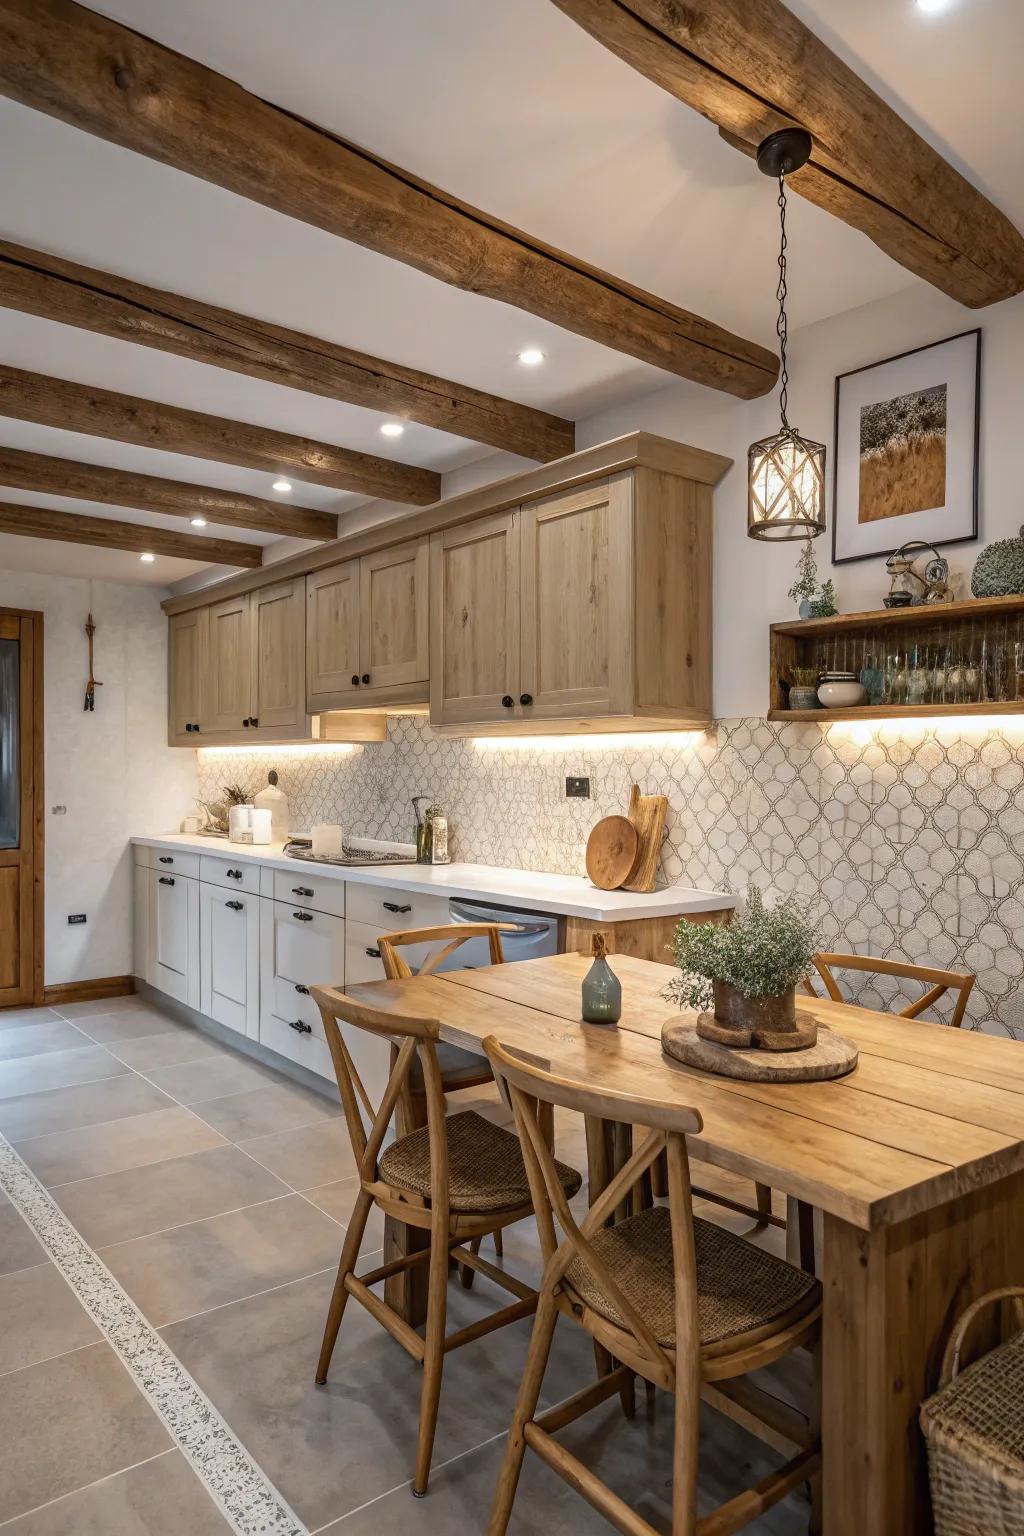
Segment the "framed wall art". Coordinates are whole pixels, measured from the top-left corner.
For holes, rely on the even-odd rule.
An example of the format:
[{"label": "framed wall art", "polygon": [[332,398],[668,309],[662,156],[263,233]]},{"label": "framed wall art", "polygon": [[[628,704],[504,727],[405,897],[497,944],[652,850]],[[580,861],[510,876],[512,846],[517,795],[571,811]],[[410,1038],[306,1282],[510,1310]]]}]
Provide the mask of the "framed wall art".
[{"label": "framed wall art", "polygon": [[840,563],[887,555],[914,538],[938,546],[977,538],[977,511],[981,330],[975,329],[836,377],[833,518],[833,563]]}]

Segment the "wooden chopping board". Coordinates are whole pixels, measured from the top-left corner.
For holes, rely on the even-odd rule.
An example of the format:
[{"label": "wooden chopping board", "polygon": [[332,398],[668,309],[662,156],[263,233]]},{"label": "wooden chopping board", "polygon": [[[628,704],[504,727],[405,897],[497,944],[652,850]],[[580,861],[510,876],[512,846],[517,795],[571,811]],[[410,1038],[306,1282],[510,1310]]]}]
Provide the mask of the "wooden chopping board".
[{"label": "wooden chopping board", "polygon": [[598,821],[590,833],[586,851],[586,871],[592,883],[599,889],[610,890],[618,888],[631,871],[638,854],[639,838],[636,826],[624,816],[607,816]]},{"label": "wooden chopping board", "polygon": [[650,892],[655,886],[668,803],[665,795],[642,795],[638,785],[632,784],[627,818],[637,831],[638,845],[634,862],[622,882],[623,888],[635,893]]}]

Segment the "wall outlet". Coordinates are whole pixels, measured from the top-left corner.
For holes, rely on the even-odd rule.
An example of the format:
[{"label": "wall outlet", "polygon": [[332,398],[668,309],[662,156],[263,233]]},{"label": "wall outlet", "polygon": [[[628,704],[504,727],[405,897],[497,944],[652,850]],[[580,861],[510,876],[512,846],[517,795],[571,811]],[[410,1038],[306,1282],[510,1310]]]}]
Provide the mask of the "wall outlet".
[{"label": "wall outlet", "polygon": [[83,913],[79,914],[69,914],[67,920],[69,925],[82,925],[87,923],[87,915]]},{"label": "wall outlet", "polygon": [[565,791],[566,798],[590,798],[590,780],[588,776],[566,776]]}]

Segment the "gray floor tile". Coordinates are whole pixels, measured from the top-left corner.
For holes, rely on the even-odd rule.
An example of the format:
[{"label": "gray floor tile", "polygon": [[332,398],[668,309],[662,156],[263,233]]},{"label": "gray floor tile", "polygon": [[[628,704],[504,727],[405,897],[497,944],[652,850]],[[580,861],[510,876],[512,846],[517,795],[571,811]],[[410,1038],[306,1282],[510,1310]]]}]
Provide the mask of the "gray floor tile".
[{"label": "gray floor tile", "polygon": [[11,1140],[17,1142],[28,1137],[44,1135],[171,1107],[174,1101],[135,1074],[124,1073],[119,1076],[65,1088],[26,1094],[20,1097],[0,1101],[0,1130]]},{"label": "gray floor tile", "polygon": [[21,1517],[4,1528],[8,1536],[183,1536],[225,1536],[232,1530],[180,1452],[176,1448]]},{"label": "gray floor tile", "polygon": [[175,1032],[155,1034],[141,1038],[111,1042],[108,1047],[118,1058],[137,1071],[147,1074],[151,1069],[218,1056],[231,1056],[237,1060],[237,1053],[196,1029],[181,1029]]},{"label": "gray floor tile", "polygon": [[196,1112],[229,1139],[239,1142],[300,1127],[341,1114],[340,1105],[324,1096],[294,1084],[278,1082],[246,1092],[201,1102],[196,1107]]},{"label": "gray floor tile", "polygon": [[125,1073],[128,1069],[100,1046],[87,1045],[82,1048],[61,1050],[0,1062],[0,1100],[107,1078]]},{"label": "gray floor tile", "polygon": [[108,1344],[101,1343],[6,1376],[0,1395],[0,1485],[4,1490],[4,1514],[9,1519],[154,1455],[170,1445],[170,1437]]},{"label": "gray floor tile", "polygon": [[241,1142],[247,1152],[295,1189],[302,1190],[353,1175],[358,1168],[344,1119],[335,1118],[297,1129]]},{"label": "gray floor tile", "polygon": [[[347,1226],[352,1214],[359,1185],[358,1178],[353,1177],[306,1190],[304,1195],[343,1226]],[[383,1245],[385,1219],[382,1212],[375,1206],[370,1211],[360,1252],[364,1255],[380,1250]]]},{"label": "gray floor tile", "polygon": [[90,1045],[90,1040],[72,1024],[59,1018],[36,1023],[30,1023],[18,1028],[8,1028],[0,1032],[0,1061],[8,1061],[58,1051],[64,1051]]},{"label": "gray floor tile", "polygon": [[271,1070],[238,1054],[228,1054],[224,1056],[181,1063],[146,1071],[148,1079],[183,1104],[196,1104],[274,1083],[275,1075]]},{"label": "gray floor tile", "polygon": [[88,1243],[97,1248],[170,1228],[287,1194],[288,1187],[234,1146],[225,1142],[218,1147],[66,1185],[53,1192],[58,1202]]},{"label": "gray floor tile", "polygon": [[114,1043],[147,1037],[178,1033],[195,1034],[199,1032],[150,1006],[144,1005],[134,1008],[126,1009],[110,1014],[84,1016],[77,1021],[77,1027],[91,1039],[100,1044]]},{"label": "gray floor tile", "polygon": [[0,1193],[0,1274],[10,1273],[48,1262],[48,1256],[27,1223],[6,1196]]},{"label": "gray floor tile", "polygon": [[54,1010],[48,1007],[9,1009],[0,1009],[0,1031],[4,1031],[56,1020],[61,1016]]},{"label": "gray floor tile", "polygon": [[101,1249],[103,1260],[153,1324],[160,1326],[323,1270],[336,1268],[341,1246],[338,1224],[297,1195],[290,1196]]},{"label": "gray floor tile", "polygon": [[135,993],[111,998],[86,1000],[61,1004],[55,1010],[68,1019],[82,1018],[128,1010],[137,1009],[147,1001]]},{"label": "gray floor tile", "polygon": [[99,1332],[57,1269],[48,1263],[0,1277],[0,1318],[4,1319],[0,1332],[0,1373],[18,1370],[99,1340]]},{"label": "gray floor tile", "polygon": [[167,1158],[204,1150],[223,1143],[223,1139],[209,1126],[185,1108],[174,1106],[146,1114],[20,1141],[17,1149],[38,1178],[48,1187],[140,1166]]}]

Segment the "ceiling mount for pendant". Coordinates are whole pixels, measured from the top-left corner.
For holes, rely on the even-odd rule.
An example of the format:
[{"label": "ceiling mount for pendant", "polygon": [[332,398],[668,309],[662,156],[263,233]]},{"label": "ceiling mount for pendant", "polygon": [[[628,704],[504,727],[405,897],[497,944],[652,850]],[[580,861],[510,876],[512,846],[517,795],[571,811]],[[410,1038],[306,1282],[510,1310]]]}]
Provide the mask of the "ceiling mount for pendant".
[{"label": "ceiling mount for pendant", "polygon": [[811,135],[802,128],[792,127],[775,132],[762,141],[758,148],[756,159],[758,167],[764,174],[775,179],[790,174],[802,168],[810,158],[812,147]]}]

